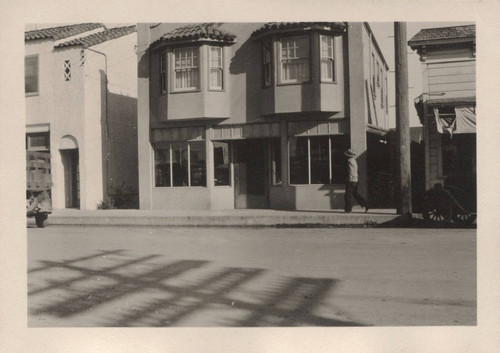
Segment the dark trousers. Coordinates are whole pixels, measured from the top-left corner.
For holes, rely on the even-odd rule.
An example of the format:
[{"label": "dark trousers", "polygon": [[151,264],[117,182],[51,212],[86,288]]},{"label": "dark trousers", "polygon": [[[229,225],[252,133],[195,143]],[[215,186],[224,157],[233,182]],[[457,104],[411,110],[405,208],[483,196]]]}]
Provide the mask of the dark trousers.
[{"label": "dark trousers", "polygon": [[358,182],[347,182],[346,184],[345,197],[345,212],[351,212],[352,210],[352,197],[354,197],[359,204],[363,207],[367,207],[367,203],[365,199],[359,194],[357,189],[358,187]]}]

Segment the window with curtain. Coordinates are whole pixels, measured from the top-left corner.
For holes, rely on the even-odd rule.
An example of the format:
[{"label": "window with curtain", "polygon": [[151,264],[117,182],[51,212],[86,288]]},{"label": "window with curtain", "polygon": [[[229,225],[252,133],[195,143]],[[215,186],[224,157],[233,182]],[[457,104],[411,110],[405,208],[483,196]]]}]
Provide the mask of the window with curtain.
[{"label": "window with curtain", "polygon": [[164,52],[160,53],[160,59],[159,76],[159,80],[160,94],[166,93],[167,91],[167,54],[164,50]]},{"label": "window with curtain", "polygon": [[33,95],[38,93],[39,89],[39,56],[26,56],[25,59],[25,93]]},{"label": "window with curtain", "polygon": [[349,136],[345,135],[336,135],[334,136],[289,137],[290,165],[290,183],[298,185],[303,184],[334,184],[345,183],[347,175],[347,161],[343,153],[349,148]]},{"label": "window with curtain", "polygon": [[155,147],[155,185],[158,187],[179,187],[202,186],[206,186],[206,162],[205,141],[187,142],[161,143]]},{"label": "window with curtain", "polygon": [[327,36],[323,35],[320,36],[321,40],[321,80],[325,82],[334,82],[336,78],[335,77],[334,54],[334,40],[333,36]]},{"label": "window with curtain", "polygon": [[310,77],[309,43],[309,37],[303,36],[305,37],[298,37],[284,38],[280,40],[281,48],[281,83],[298,83],[308,81]]},{"label": "window with curtain", "polygon": [[272,42],[265,42],[263,45],[263,84],[266,88],[272,85],[272,74],[273,76],[272,67]]},{"label": "window with curtain", "polygon": [[223,90],[223,47],[213,47],[213,46],[209,48],[210,52],[209,60],[210,68],[210,81],[209,79],[210,85],[210,89],[217,90]]},{"label": "window with curtain", "polygon": [[199,48],[184,48],[180,49],[174,49],[174,87],[176,91],[186,91],[199,89]]}]

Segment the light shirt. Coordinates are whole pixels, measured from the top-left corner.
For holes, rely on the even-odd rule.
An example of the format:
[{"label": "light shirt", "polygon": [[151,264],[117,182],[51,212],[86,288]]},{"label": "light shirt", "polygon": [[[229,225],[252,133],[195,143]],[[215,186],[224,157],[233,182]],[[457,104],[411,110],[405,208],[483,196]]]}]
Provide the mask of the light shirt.
[{"label": "light shirt", "polygon": [[358,182],[358,166],[356,161],[355,158],[349,158],[348,160],[349,172],[348,181],[351,182]]}]

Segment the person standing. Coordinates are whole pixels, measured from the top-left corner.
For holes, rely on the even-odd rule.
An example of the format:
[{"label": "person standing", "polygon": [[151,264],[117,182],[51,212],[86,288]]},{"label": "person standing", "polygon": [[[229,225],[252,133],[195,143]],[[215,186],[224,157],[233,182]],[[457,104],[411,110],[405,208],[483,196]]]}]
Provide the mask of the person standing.
[{"label": "person standing", "polygon": [[346,182],[345,199],[345,212],[348,213],[352,212],[352,198],[353,196],[361,206],[365,208],[365,213],[369,210],[367,201],[358,193],[358,166],[355,158],[357,154],[351,149],[348,150],[343,153],[348,157],[348,178]]}]

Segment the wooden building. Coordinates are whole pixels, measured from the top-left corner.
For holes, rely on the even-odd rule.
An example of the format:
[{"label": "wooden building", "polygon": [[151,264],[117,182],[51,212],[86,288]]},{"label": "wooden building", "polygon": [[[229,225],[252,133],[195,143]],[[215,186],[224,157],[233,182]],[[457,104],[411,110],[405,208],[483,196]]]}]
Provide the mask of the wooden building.
[{"label": "wooden building", "polygon": [[464,196],[464,201],[470,209],[475,209],[476,205],[476,59],[476,48],[475,25],[466,25],[449,27],[421,29],[407,44],[417,52],[422,63],[423,87],[422,95],[416,98],[415,105],[421,122],[424,126],[425,156],[426,188],[430,188],[437,183],[443,183],[449,187],[455,189]]}]

